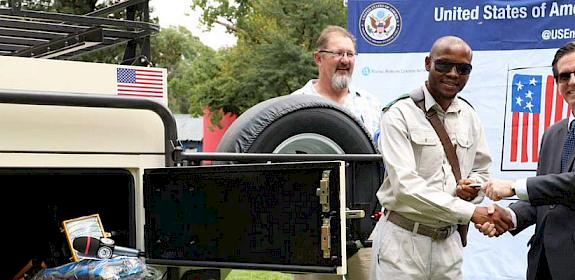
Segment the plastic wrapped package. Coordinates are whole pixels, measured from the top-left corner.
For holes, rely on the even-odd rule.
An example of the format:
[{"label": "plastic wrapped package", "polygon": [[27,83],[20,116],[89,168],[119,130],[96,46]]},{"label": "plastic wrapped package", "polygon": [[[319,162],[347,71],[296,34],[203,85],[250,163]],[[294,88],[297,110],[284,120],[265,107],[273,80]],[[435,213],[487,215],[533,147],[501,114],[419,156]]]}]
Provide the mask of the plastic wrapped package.
[{"label": "plastic wrapped package", "polygon": [[157,280],[162,278],[162,274],[157,270],[145,264],[143,260],[135,257],[114,257],[116,258],[98,260],[90,259],[85,259],[78,262],[70,263],[58,267],[42,269],[34,276],[33,280],[45,280],[68,279],[87,279],[94,280],[123,279],[132,280],[136,279]]}]

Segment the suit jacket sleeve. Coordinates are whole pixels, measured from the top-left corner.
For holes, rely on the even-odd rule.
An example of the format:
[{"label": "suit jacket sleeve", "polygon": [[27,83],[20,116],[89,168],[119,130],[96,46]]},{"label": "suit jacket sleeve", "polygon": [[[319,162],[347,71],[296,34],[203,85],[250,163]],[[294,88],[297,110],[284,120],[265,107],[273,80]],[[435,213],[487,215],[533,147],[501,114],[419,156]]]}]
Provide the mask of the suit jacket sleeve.
[{"label": "suit jacket sleeve", "polygon": [[575,173],[571,172],[566,173],[541,175],[527,179],[527,188],[529,201],[520,201],[509,206],[515,213],[517,218],[517,224],[516,229],[510,232],[514,235],[518,233],[536,222],[537,216],[536,206],[556,204],[561,204],[571,209],[575,209]]},{"label": "suit jacket sleeve", "polygon": [[509,232],[513,235],[516,235],[524,229],[536,223],[537,217],[536,207],[532,206],[529,202],[525,201],[519,201],[508,206],[510,207],[516,215],[517,221],[516,229]]},{"label": "suit jacket sleeve", "polygon": [[575,173],[571,172],[565,172],[567,173],[542,175],[533,177],[527,179],[527,190],[530,202],[532,206],[548,205],[553,204],[563,204],[571,209],[575,209]]}]

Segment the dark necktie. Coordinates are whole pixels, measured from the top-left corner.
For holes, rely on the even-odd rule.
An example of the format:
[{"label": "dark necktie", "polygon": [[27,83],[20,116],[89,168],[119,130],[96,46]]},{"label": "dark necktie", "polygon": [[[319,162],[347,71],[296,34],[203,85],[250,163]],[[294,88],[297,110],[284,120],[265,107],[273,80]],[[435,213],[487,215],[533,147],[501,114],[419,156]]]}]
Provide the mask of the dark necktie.
[{"label": "dark necktie", "polygon": [[573,123],[569,126],[569,129],[563,148],[561,159],[561,172],[567,172],[569,167],[569,162],[573,154],[573,151],[575,147],[575,131]]}]

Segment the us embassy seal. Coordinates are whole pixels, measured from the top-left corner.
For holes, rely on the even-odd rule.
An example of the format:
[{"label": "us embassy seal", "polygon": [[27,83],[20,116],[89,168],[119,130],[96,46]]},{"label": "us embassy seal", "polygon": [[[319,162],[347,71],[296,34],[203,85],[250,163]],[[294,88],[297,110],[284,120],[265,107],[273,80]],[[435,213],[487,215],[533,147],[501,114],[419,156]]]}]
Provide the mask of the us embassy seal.
[{"label": "us embassy seal", "polygon": [[397,9],[393,6],[387,3],[381,2],[377,2],[366,7],[362,13],[359,20],[360,32],[363,38],[372,45],[379,46],[384,46],[389,44],[395,40],[401,31],[402,24],[401,17]]}]

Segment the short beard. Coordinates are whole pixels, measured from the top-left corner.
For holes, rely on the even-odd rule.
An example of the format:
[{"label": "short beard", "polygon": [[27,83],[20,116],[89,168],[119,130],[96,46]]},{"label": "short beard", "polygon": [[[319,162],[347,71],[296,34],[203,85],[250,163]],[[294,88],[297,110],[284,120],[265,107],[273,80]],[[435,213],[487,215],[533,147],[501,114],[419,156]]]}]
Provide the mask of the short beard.
[{"label": "short beard", "polygon": [[334,89],[342,90],[348,87],[351,80],[351,76],[344,74],[340,75],[336,73],[332,77],[331,84]]}]

